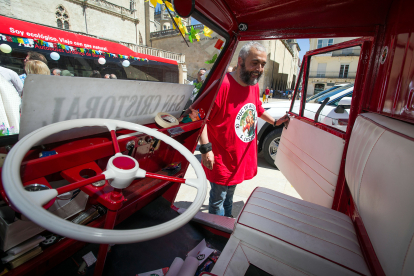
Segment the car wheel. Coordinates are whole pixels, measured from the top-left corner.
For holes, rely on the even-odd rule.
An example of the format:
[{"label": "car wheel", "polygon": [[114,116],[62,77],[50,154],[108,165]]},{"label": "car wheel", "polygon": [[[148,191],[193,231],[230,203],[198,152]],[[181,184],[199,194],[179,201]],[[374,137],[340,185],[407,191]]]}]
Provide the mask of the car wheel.
[{"label": "car wheel", "polygon": [[265,160],[271,165],[276,167],[276,165],[274,164],[278,147],[279,147],[279,143],[280,141],[283,128],[279,128],[272,131],[266,136],[264,140],[262,149],[264,156]]}]

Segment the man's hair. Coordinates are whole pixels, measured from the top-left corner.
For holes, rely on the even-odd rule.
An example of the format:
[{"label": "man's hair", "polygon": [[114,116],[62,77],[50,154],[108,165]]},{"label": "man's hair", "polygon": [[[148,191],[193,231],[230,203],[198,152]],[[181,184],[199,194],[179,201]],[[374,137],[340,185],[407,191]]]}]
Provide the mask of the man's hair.
[{"label": "man's hair", "polygon": [[114,74],[110,74],[110,79],[117,79],[117,76]]},{"label": "man's hair", "polygon": [[25,70],[27,74],[37,74],[50,75],[50,71],[48,67],[44,62],[37,60],[28,60],[30,61],[26,62]]},{"label": "man's hair", "polygon": [[38,60],[44,62],[46,64],[47,64],[47,60],[44,55],[41,54],[33,51],[29,51],[28,54],[28,60]]},{"label": "man's hair", "polygon": [[239,57],[241,57],[244,62],[249,53],[252,47],[253,47],[259,51],[262,52],[266,52],[266,50],[264,46],[261,43],[253,41],[250,41],[242,47],[239,53]]},{"label": "man's hair", "polygon": [[207,71],[206,68],[200,68],[198,72],[198,73],[203,70],[206,71]]}]

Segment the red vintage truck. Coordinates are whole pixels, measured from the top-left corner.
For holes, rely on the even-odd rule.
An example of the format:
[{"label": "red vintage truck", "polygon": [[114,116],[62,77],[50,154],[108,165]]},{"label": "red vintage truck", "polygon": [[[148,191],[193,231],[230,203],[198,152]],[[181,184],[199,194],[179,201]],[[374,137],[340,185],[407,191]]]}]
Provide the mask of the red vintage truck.
[{"label": "red vintage truck", "polygon": [[[413,217],[414,175],[414,96],[413,79],[414,37],[413,2],[408,0],[277,1],[189,0],[173,2],[175,11],[182,16],[192,16],[219,34],[226,41],[191,108],[205,110],[204,119],[161,128],[150,118],[156,112],[169,112],[178,117],[192,90],[183,85],[145,82],[107,82],[86,78],[58,79],[48,76],[32,76],[27,78],[30,103],[23,102],[22,110],[22,130],[19,142],[11,146],[2,169],[2,195],[6,204],[19,214],[19,220],[29,219],[58,240],[27,262],[9,271],[6,275],[73,275],[78,269],[73,263],[82,261],[80,257],[91,251],[97,255],[97,262],[86,275],[131,275],[170,266],[177,256],[184,259],[189,251],[204,239],[222,253],[211,270],[200,275],[414,275],[414,221]],[[332,37],[360,37],[353,40],[310,51],[304,57],[289,113],[291,120],[281,137],[275,164],[303,197],[303,201],[266,188],[257,188],[251,195],[236,219],[198,214],[206,195],[207,181],[202,167],[193,154],[227,67],[239,41],[252,40]],[[345,122],[346,130],[323,124],[317,113],[313,119],[304,115],[310,63],[313,56],[352,47],[361,47],[351,104],[337,109],[337,113],[349,108],[349,117]],[[98,218],[84,225],[60,218],[45,207],[51,202],[65,199],[79,189],[87,196],[86,209],[93,207]],[[77,93],[88,91],[103,91],[99,107],[113,105],[111,116],[108,107],[101,118],[81,118],[85,108],[98,102]],[[197,188],[197,195],[190,207],[178,213],[173,203],[179,189],[182,184]],[[56,85],[72,87],[74,95],[54,97],[55,108],[40,112],[41,102]],[[143,113],[133,101],[131,90],[137,91],[148,108]],[[131,112],[138,110],[137,118],[129,119],[127,110],[120,107],[121,97],[127,97],[124,103],[131,103]],[[183,179],[189,164],[195,169],[197,179]],[[54,117],[53,112],[60,103],[65,110]],[[38,158],[44,152],[59,153],[50,156]],[[157,92],[167,90],[172,93],[163,96]],[[40,115],[36,118],[29,110],[36,110]]]}]

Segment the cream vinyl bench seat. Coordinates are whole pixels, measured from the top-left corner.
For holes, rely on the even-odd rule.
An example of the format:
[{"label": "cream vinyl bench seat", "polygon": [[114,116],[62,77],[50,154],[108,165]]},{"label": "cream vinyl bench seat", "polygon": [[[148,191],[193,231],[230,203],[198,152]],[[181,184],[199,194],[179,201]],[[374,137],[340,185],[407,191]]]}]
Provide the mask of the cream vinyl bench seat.
[{"label": "cream vinyl bench seat", "polygon": [[[352,220],[346,215],[337,211],[285,195],[269,189],[258,187],[251,195],[237,219],[233,233],[211,274],[242,276],[251,264],[272,275],[371,275],[362,253]],[[345,173],[348,186],[379,261],[386,275],[414,275],[414,247],[412,242],[414,230],[414,126],[373,113],[366,113],[359,116],[355,122],[346,158]]]}]

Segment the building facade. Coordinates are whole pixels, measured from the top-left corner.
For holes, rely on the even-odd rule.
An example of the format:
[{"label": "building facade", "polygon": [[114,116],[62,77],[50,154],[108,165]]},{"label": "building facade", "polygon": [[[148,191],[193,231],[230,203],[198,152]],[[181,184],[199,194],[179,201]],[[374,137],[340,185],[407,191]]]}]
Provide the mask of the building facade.
[{"label": "building facade", "polygon": [[[264,41],[258,41],[267,49],[267,64],[265,67],[264,74],[258,83],[262,93],[267,86],[282,91],[293,89],[296,82],[298,72],[300,47],[295,40],[268,40]],[[214,47],[219,37],[215,32],[209,38],[202,35],[200,41],[191,44],[187,41],[191,47],[187,47],[183,39],[177,31],[173,29],[168,29],[151,33],[151,47],[168,50],[173,52],[182,53],[185,57],[185,63],[187,71],[187,78],[190,82],[195,79],[200,68],[210,69],[211,65],[204,63],[212,57],[206,53],[205,49]],[[237,65],[238,54],[242,46],[248,43],[244,41],[239,43],[230,64],[233,67]],[[196,29],[203,29],[204,25],[192,25]]]},{"label": "building facade", "polygon": [[150,43],[150,33],[158,30],[160,23],[154,20],[154,16],[155,8],[151,5],[149,1],[141,0],[111,0],[111,2],[104,0],[39,0],[35,1],[19,0],[0,0],[0,14],[9,17],[34,23],[78,33],[118,43],[128,47],[138,53],[161,57],[178,61],[180,77],[179,82],[183,83],[186,78],[185,71],[185,56],[179,53],[174,53],[169,50],[165,50],[148,47]]},{"label": "building facade", "polygon": [[[348,83],[354,83],[359,59],[360,53],[360,47],[354,47],[331,52],[314,56],[311,59],[308,82],[307,96],[312,95],[327,89],[335,84]],[[356,37],[351,37],[347,38],[323,38],[310,39],[310,50],[317,49],[346,41],[354,39]]]},{"label": "building facade", "polygon": [[[153,31],[157,31],[173,29],[173,23],[171,20],[171,16],[176,16],[176,13],[172,11],[168,12],[168,11],[165,6],[166,5],[160,5],[160,6],[157,11],[155,11],[154,15],[154,19],[156,23],[157,29]],[[182,22],[184,26],[190,26],[191,24],[191,17],[187,18],[182,18]]]},{"label": "building facade", "polygon": [[28,1],[24,0],[0,0],[0,14],[22,20],[26,20],[31,22],[96,36],[97,38],[109,40],[117,42],[119,41],[142,45],[146,45],[145,3],[146,4],[144,0],[112,0],[111,2],[103,0],[61,0],[57,1],[47,0]]}]

